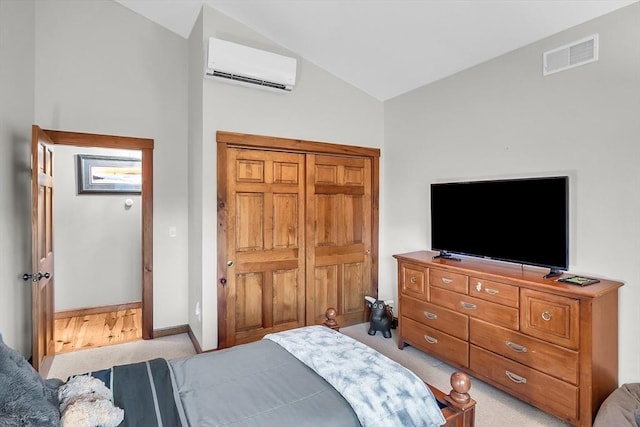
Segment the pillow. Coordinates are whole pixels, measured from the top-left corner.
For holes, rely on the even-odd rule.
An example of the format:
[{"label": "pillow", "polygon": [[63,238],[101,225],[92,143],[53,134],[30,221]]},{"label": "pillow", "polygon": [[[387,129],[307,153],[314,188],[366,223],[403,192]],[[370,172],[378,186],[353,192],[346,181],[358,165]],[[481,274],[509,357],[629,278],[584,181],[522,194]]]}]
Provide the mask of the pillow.
[{"label": "pillow", "polygon": [[625,426],[634,427],[640,426],[640,383],[627,383],[612,392],[603,403],[599,409],[596,417],[594,421],[594,427],[605,427],[612,426],[621,427]]},{"label": "pillow", "polygon": [[53,381],[43,380],[35,370],[21,354],[5,344],[0,333],[0,427],[11,426],[58,426],[60,422],[60,415],[58,406],[57,389],[61,382],[57,380]]}]

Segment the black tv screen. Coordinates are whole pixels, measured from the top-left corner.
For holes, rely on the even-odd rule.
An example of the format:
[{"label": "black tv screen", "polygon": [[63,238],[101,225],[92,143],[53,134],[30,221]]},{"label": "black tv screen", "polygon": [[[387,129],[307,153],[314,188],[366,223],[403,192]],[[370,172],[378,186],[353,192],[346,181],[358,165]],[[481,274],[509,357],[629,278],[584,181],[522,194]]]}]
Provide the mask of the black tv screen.
[{"label": "black tv screen", "polygon": [[568,177],[552,177],[431,184],[431,245],[433,250],[443,253],[454,253],[538,266],[548,267],[552,270],[566,270],[568,266]]}]

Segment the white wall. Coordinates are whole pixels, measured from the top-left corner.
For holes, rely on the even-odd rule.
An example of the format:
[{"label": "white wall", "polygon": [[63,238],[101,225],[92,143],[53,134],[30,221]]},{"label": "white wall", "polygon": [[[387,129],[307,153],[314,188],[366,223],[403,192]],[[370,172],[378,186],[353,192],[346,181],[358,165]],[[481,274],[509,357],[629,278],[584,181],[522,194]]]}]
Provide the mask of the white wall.
[{"label": "white wall", "polygon": [[0,5],[0,80],[0,332],[5,342],[25,355],[29,355],[31,348],[31,291],[29,283],[22,280],[21,275],[26,272],[31,272],[31,168],[30,162],[31,142],[31,128],[34,112],[34,5],[34,1],[1,0]]},{"label": "white wall", "polygon": [[[68,0],[36,1],[35,123],[44,128],[69,131],[151,138],[155,141],[153,164],[154,170],[154,328],[170,327],[187,323],[187,248],[188,232],[187,209],[187,44],[186,40],[110,0],[94,0],[87,2]],[[177,238],[169,237],[169,226],[176,226]]]},{"label": "white wall", "polygon": [[[202,230],[204,212],[202,206],[204,196],[203,170],[215,161],[205,162],[203,158],[203,108],[203,95],[204,47],[202,42],[203,20],[202,9],[189,36],[189,75],[188,80],[189,102],[189,153],[188,157],[189,219],[189,270],[188,293],[188,319],[190,328],[200,344],[203,342],[202,301],[204,282],[203,277],[207,277],[208,286],[216,287],[215,280],[216,274],[215,270],[216,260],[203,260],[203,253],[204,241]],[[207,316],[216,318],[217,314],[217,306],[215,312]],[[212,284],[210,280],[212,274],[214,278]],[[207,266],[210,270],[206,272]]]},{"label": "white wall", "polygon": [[[429,184],[437,181],[558,174],[570,175],[571,207],[570,270],[584,274],[600,275],[627,283],[620,291],[619,336],[620,383],[640,377],[640,342],[638,338],[640,287],[640,169],[638,165],[640,154],[640,4],[637,3],[386,102],[385,107],[385,147],[384,166],[388,172],[384,182],[387,199],[383,207],[387,219],[382,235],[381,283],[395,284],[396,270],[391,254],[430,248],[429,207]],[[600,61],[546,77],[542,77],[542,52],[594,34],[600,34]]]},{"label": "white wall", "polygon": [[[141,158],[141,152],[136,150],[121,150],[56,146],[54,161],[55,180],[54,187],[54,222],[55,238],[54,242],[55,300],[55,311],[67,310],[128,303],[141,300],[142,290],[141,271],[142,261],[141,196],[137,194],[77,194],[77,154]],[[127,198],[134,203],[131,207],[124,206]]]},{"label": "white wall", "polygon": [[[201,171],[201,193],[196,182],[192,194],[200,200],[191,204],[203,211],[200,224],[189,224],[199,230],[202,244],[200,258],[190,262],[198,264],[202,279],[201,292],[195,291],[190,294],[189,308],[194,310],[200,296],[203,309],[202,336],[197,336],[204,349],[214,348],[217,344],[217,294],[215,267],[216,259],[216,150],[215,135],[218,130],[285,137],[371,147],[382,147],[383,137],[383,107],[380,102],[302,58],[298,58],[297,84],[292,92],[281,94],[210,80],[203,81],[202,100],[202,129],[190,128],[190,131],[201,132],[201,139],[194,137],[190,148],[198,151],[202,157],[190,159],[201,164],[191,166]],[[215,37],[291,56],[296,56],[244,26],[211,8],[205,6],[201,16],[202,34],[198,29],[191,37],[191,42],[197,44],[196,37],[200,37],[201,51],[194,47],[192,54],[203,54],[209,37]]]}]

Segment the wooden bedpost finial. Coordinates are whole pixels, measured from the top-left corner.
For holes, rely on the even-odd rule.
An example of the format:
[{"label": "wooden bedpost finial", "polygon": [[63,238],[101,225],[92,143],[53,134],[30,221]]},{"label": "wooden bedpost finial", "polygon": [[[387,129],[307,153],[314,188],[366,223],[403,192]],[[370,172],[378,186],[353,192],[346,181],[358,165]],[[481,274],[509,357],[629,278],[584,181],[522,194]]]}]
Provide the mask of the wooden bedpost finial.
[{"label": "wooden bedpost finial", "polygon": [[337,312],[334,308],[331,307],[326,310],[325,315],[327,319],[323,324],[328,327],[336,330],[340,330],[338,324],[336,320]]},{"label": "wooden bedpost finial", "polygon": [[460,404],[464,404],[470,401],[470,397],[468,393],[471,386],[470,382],[470,378],[465,374],[461,372],[454,372],[451,376],[450,382],[452,389],[449,395],[451,399]]}]

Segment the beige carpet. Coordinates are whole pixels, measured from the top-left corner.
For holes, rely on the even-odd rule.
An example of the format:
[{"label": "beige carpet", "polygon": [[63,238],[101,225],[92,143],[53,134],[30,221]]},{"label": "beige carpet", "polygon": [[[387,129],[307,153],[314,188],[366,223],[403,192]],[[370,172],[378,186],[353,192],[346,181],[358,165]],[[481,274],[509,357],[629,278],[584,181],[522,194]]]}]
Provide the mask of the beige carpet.
[{"label": "beige carpet", "polygon": [[190,339],[186,333],[149,340],[139,340],[116,345],[88,349],[55,355],[47,378],[59,378],[65,380],[70,376],[109,368],[113,366],[143,361],[159,357],[167,359],[172,359],[196,354]]},{"label": "beige carpet", "polygon": [[[114,365],[137,362],[158,357],[170,359],[196,354],[187,334],[182,334],[145,341],[138,341],[117,345],[79,351],[55,356],[48,377],[65,379],[72,375],[108,368]],[[476,416],[476,427],[556,427],[569,425],[554,417],[549,415],[478,380],[472,378],[471,396],[477,401]],[[368,322],[340,329],[343,333],[365,343],[410,369],[424,380],[446,392],[450,390],[449,378],[454,369],[446,364],[409,346],[402,350],[398,350],[395,335],[390,339],[383,338],[380,332],[371,337],[367,334]]]}]

